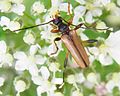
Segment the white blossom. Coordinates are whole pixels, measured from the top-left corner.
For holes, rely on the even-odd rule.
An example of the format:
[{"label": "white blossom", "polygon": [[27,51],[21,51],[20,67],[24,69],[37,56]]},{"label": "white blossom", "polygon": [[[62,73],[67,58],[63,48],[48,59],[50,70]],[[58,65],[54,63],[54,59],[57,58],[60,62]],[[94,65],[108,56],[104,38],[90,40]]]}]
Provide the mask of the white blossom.
[{"label": "white blossom", "polygon": [[120,39],[119,41],[120,31],[119,30],[116,32],[112,33],[111,32],[109,36],[106,40],[102,40],[104,41],[104,43],[100,45],[98,49],[96,47],[97,51],[96,52],[95,48],[91,48],[90,51],[91,52],[93,53],[97,60],[98,59],[101,63],[103,65],[109,65],[113,63],[113,58],[119,65],[120,63],[120,56],[119,47],[120,49],[119,43]]},{"label": "white blossom", "polygon": [[11,21],[8,26],[6,26],[9,30],[13,31],[19,29],[20,28],[20,24],[16,21]]},{"label": "white blossom", "polygon": [[109,80],[106,85],[106,88],[108,92],[112,93],[113,88],[115,87],[115,83],[111,80]]},{"label": "white blossom", "polygon": [[91,23],[95,22],[94,21],[92,13],[90,11],[86,13],[85,18],[86,22]]},{"label": "white blossom", "polygon": [[22,80],[18,80],[18,82],[17,80],[15,84],[14,84],[16,91],[21,92],[23,92],[26,88],[26,83]]},{"label": "white blossom", "polygon": [[81,83],[83,83],[85,81],[85,77],[84,77],[83,73],[77,73],[79,74],[75,74],[76,82]]},{"label": "white blossom", "polygon": [[75,77],[74,75],[69,75],[67,78],[67,82],[71,84],[74,84],[76,82]]},{"label": "white blossom", "polygon": [[10,1],[8,0],[1,0],[0,3],[0,11],[3,12],[8,12],[10,10],[11,6],[12,6]]},{"label": "white blossom", "polygon": [[32,9],[31,10],[34,15],[38,15],[44,12],[46,12],[46,10],[43,4],[40,3],[42,2],[37,1],[33,3],[35,4],[32,5]]},{"label": "white blossom", "polygon": [[53,78],[52,80],[53,84],[57,84],[61,85],[63,82],[63,78]]},{"label": "white blossom", "polygon": [[13,58],[11,54],[7,52],[7,47],[6,42],[2,40],[1,42],[0,40],[0,67],[2,67],[4,65],[9,64],[7,65],[12,66],[13,60]]},{"label": "white blossom", "polygon": [[108,92],[112,93],[114,87],[118,87],[119,91],[120,89],[120,72],[114,72],[116,73],[112,73],[108,78],[108,82],[106,84],[106,88],[108,91]]},{"label": "white blossom", "polygon": [[19,15],[23,15],[23,13],[25,10],[25,6],[22,4],[14,4],[11,9],[11,11]]},{"label": "white blossom", "polygon": [[[82,5],[78,5],[74,10],[74,14],[73,23],[77,24],[77,21],[79,24],[79,20],[80,18],[83,19],[82,17],[85,16],[85,20],[86,22],[91,24],[92,23],[95,21],[94,17],[101,16],[102,14],[102,10],[101,6],[102,8],[101,4],[102,5],[100,1],[99,0],[92,2],[88,2],[84,0],[75,0],[81,4]],[[83,23],[83,20],[82,21]]]},{"label": "white blossom", "polygon": [[[22,52],[18,52],[14,53],[15,60],[16,58],[17,60],[15,64],[15,69],[19,71],[21,71],[28,70],[32,76],[38,76],[39,71],[37,67],[36,62],[38,63],[39,59],[38,61],[38,57],[36,60],[36,54],[35,54],[37,50],[39,50],[39,46],[37,45],[32,45],[30,49],[30,51],[28,57],[25,53],[21,51]],[[37,49],[35,48],[31,48],[37,46],[38,47]]]},{"label": "white blossom", "polygon": [[50,71],[55,72],[60,71],[59,66],[60,68],[60,64],[58,63],[50,63],[49,68]]},{"label": "white blossom", "polygon": [[48,81],[45,80],[42,85],[38,86],[37,88],[37,92],[38,96],[41,96],[41,94],[46,92],[48,96],[54,96],[54,91],[56,90],[56,86]]},{"label": "white blossom", "polygon": [[86,82],[85,80],[84,84],[87,88],[91,89],[96,85],[97,85],[100,80],[99,81],[100,77],[99,79],[99,74],[98,73],[94,73],[92,72],[88,74],[86,78]]},{"label": "white blossom", "polygon": [[30,45],[30,44],[34,44],[35,40],[35,37],[33,36],[34,35],[29,32],[27,30],[23,38],[24,42]]},{"label": "white blossom", "polygon": [[1,0],[0,3],[0,8],[1,12],[7,12],[5,13],[12,12],[13,12],[19,15],[23,15],[24,10],[25,12],[25,6],[21,3],[23,3],[23,0]]},{"label": "white blossom", "polygon": [[13,31],[19,29],[20,29],[20,24],[16,21],[10,21],[10,19],[4,16],[2,16],[0,20],[0,24],[3,28],[3,30],[9,29],[9,30]]},{"label": "white blossom", "polygon": [[120,34],[120,30],[116,31],[118,32],[110,33],[110,36],[106,39],[105,44],[106,44],[108,48],[107,47],[107,51],[114,60],[119,64],[120,64],[120,54],[119,50],[120,48],[119,44],[120,40],[119,38]]},{"label": "white blossom", "polygon": [[48,80],[50,75],[50,73],[47,67],[43,66],[42,66],[39,71],[40,71],[42,76],[44,80]]}]

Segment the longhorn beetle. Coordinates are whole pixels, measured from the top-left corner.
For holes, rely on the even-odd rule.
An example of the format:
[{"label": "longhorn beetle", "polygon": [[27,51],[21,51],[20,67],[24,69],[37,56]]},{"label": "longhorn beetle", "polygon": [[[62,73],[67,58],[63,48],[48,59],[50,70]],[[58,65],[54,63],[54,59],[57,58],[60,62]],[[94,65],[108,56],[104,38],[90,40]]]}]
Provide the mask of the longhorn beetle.
[{"label": "longhorn beetle", "polygon": [[[71,28],[68,26],[72,25],[67,22],[67,23],[62,22],[64,21],[66,22],[63,18],[57,15],[56,15],[54,19],[48,22],[40,24],[33,26],[28,27],[16,30],[13,31],[16,31],[23,30],[36,27],[39,26],[51,23],[51,22],[57,26],[57,29],[55,29],[51,30],[52,33],[56,33],[61,32],[61,37],[58,37],[54,39],[54,43],[56,47],[57,50],[53,53],[51,55],[55,54],[56,52],[57,54],[58,48],[56,42],[57,41],[62,40],[63,44],[64,43],[68,50],[69,51],[76,62],[81,68],[84,68],[88,66],[90,62],[89,61],[87,54],[84,48],[80,38],[78,36],[76,32],[76,30],[80,28],[83,24],[76,25],[73,29],[69,29]],[[89,41],[96,42],[96,40],[88,40],[89,43]]]},{"label": "longhorn beetle", "polygon": [[[84,68],[88,66],[90,62],[89,61],[88,55],[87,54],[84,48],[81,40],[78,36],[76,32],[77,29],[82,28],[84,27],[80,27],[84,24],[83,23],[76,25],[74,25],[68,22],[61,17],[57,14],[56,16],[55,14],[55,18],[45,23],[40,24],[24,28],[16,30],[13,31],[17,31],[33,28],[39,26],[45,25],[51,23],[51,22],[58,27],[56,28],[58,29],[54,29],[50,31],[53,33],[56,33],[61,32],[61,36],[54,39],[54,43],[56,47],[57,50],[53,53],[51,55],[55,54],[56,52],[57,54],[58,48],[56,42],[57,41],[62,40],[62,41],[65,45],[67,48],[69,52],[72,56],[78,65],[82,68]],[[97,40],[87,40],[88,43],[92,43],[97,42]],[[72,29],[70,29],[70,25],[74,26],[74,28]],[[106,29],[99,29],[102,30],[108,30]],[[66,60],[67,62],[67,57]]]}]

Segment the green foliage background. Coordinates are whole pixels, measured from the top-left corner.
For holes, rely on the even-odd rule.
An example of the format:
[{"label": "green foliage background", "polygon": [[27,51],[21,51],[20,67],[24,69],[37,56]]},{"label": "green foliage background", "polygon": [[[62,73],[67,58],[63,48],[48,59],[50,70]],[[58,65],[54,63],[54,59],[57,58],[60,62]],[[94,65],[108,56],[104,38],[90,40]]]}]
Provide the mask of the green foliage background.
[{"label": "green foliage background", "polygon": [[[23,31],[17,34],[14,33],[9,31],[10,30],[4,31],[3,30],[1,26],[0,28],[0,40],[4,40],[6,41],[8,46],[11,46],[12,41],[13,43],[14,41],[15,47],[16,48],[12,48],[12,46],[10,49],[11,52],[15,52],[17,50],[27,51],[29,48],[29,46],[28,45],[24,43],[23,38],[23,34],[24,36],[25,31]],[[3,93],[3,96],[5,96],[8,94],[13,94],[9,96],[15,96],[15,90],[13,84],[13,80],[15,76],[17,76],[15,69],[11,68],[0,68],[0,75],[7,75],[9,79],[9,80],[5,82],[5,84],[1,89]],[[35,25],[35,22],[36,18],[40,18],[42,21],[42,15],[43,17],[44,13],[39,15],[40,16],[35,16],[31,15],[30,10],[30,9],[32,5],[36,0],[24,0],[24,4],[26,7],[26,9],[23,16],[20,16],[19,21],[24,23],[24,27],[29,26]],[[109,73],[115,72],[119,72],[120,70],[120,66],[114,61],[115,62],[111,65],[103,67],[100,63],[100,62],[96,60],[93,64],[94,69],[98,74],[99,72],[101,77],[101,81],[107,82],[106,81],[106,75]],[[96,39],[97,37],[101,37],[106,38],[109,36],[109,32],[107,33],[99,33],[95,31],[91,30],[85,30],[84,33],[91,39]],[[37,96],[36,92],[36,88],[37,86],[32,83],[32,80],[31,83],[30,88],[25,91],[21,93],[21,96]],[[79,69],[66,69],[66,73],[65,76],[70,75],[68,74],[73,74],[82,70],[84,74],[86,74],[93,71],[91,68],[83,69],[85,70],[81,69],[77,68]],[[71,90],[73,86],[67,83],[65,83],[63,91],[62,89],[61,91],[65,93],[64,95],[66,96],[70,96]],[[38,41],[41,46],[44,46],[45,43],[46,45],[45,41],[40,39],[40,37],[39,32],[37,28],[35,28],[33,29],[37,37],[36,36],[37,43]],[[64,64],[65,55],[66,51],[66,48],[65,51],[60,53],[57,58],[57,60],[60,64]],[[90,93],[93,93],[93,90],[89,90],[82,85],[79,87],[83,88],[84,92],[84,96],[89,96]],[[51,1],[49,0],[41,0],[41,1],[45,6],[46,9],[49,9],[51,6]],[[6,16],[12,19],[17,15],[13,13],[0,13],[0,16]],[[99,17],[99,19],[105,21],[107,15],[110,13],[105,11],[101,17]],[[114,96],[120,96],[120,93],[116,87],[114,90]],[[70,3],[75,7],[79,4],[73,1],[75,0],[71,0]],[[64,17],[66,16],[66,13],[62,12],[64,13],[61,12],[61,16]],[[29,73],[27,72],[24,73],[24,74],[29,77]],[[67,16],[69,18],[64,18],[67,20],[71,17]],[[43,96],[46,96],[46,94],[43,94]],[[58,76],[59,78],[59,73]]]}]

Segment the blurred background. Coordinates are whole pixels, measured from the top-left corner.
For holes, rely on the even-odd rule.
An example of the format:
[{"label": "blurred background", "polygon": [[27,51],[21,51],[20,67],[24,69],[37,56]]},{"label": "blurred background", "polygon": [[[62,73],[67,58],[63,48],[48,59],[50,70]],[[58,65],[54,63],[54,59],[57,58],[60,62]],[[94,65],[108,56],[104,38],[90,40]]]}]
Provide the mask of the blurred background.
[{"label": "blurred background", "polygon": [[[120,52],[119,50],[120,46],[119,41],[120,43],[119,35],[120,37],[120,0],[29,0],[0,0],[0,80],[0,96],[120,96]],[[55,52],[56,49],[54,45],[53,41],[56,37],[60,37],[61,35],[60,33],[56,34],[50,32],[54,27],[49,24],[30,29],[15,31],[14,30],[31,26],[50,21],[56,14],[68,21],[72,20],[72,23],[76,25],[82,23],[83,23],[87,26],[82,26],[83,28],[78,29],[77,32],[78,36],[83,40],[81,41],[92,39],[98,40],[98,43],[90,45],[88,43],[84,44],[87,53],[89,57],[90,63],[90,67],[83,69],[78,66],[73,59],[71,55],[69,56],[66,68],[64,68],[64,62],[66,57],[67,49],[61,41],[57,42],[57,45],[59,49],[57,53],[53,55],[49,55]],[[74,26],[70,26],[71,30]],[[64,77],[64,82],[62,81]],[[59,14],[57,13],[59,10]],[[88,26],[88,28],[85,27]]]}]

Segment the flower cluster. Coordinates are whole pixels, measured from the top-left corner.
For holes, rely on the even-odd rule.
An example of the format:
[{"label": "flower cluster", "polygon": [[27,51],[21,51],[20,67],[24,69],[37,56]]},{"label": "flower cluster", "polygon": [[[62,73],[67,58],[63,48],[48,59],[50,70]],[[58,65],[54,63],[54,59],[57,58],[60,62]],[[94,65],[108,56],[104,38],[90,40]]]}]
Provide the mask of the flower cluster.
[{"label": "flower cluster", "polygon": [[[120,66],[120,47],[119,43],[120,31],[119,27],[120,21],[120,0],[77,0],[66,2],[63,0],[44,0],[38,1],[32,0],[31,2],[28,0],[0,0],[0,54],[0,95],[4,96],[9,95],[13,96],[14,95],[19,96],[32,94],[30,95],[33,96],[69,96],[119,96],[118,92],[120,91]],[[38,28],[29,29],[29,26],[34,25],[37,25],[44,22],[48,22],[54,19],[56,15],[60,16],[65,20],[72,23],[73,25],[70,25],[70,29],[74,28],[75,25],[80,24],[83,25],[77,31],[78,36],[80,36],[83,41],[78,42],[83,42],[90,61],[90,66],[84,69],[80,69],[76,63],[71,56],[68,56],[67,68],[64,68],[64,62],[66,50],[64,46],[61,41],[54,42],[55,38],[62,35],[59,33],[52,33],[51,30],[58,27],[51,23],[40,26],[36,27]],[[93,43],[87,42],[88,39],[95,39],[99,41]],[[19,30],[23,26],[28,26],[25,30]],[[57,54],[50,55],[55,52]],[[58,46],[58,51],[56,50]]]}]

